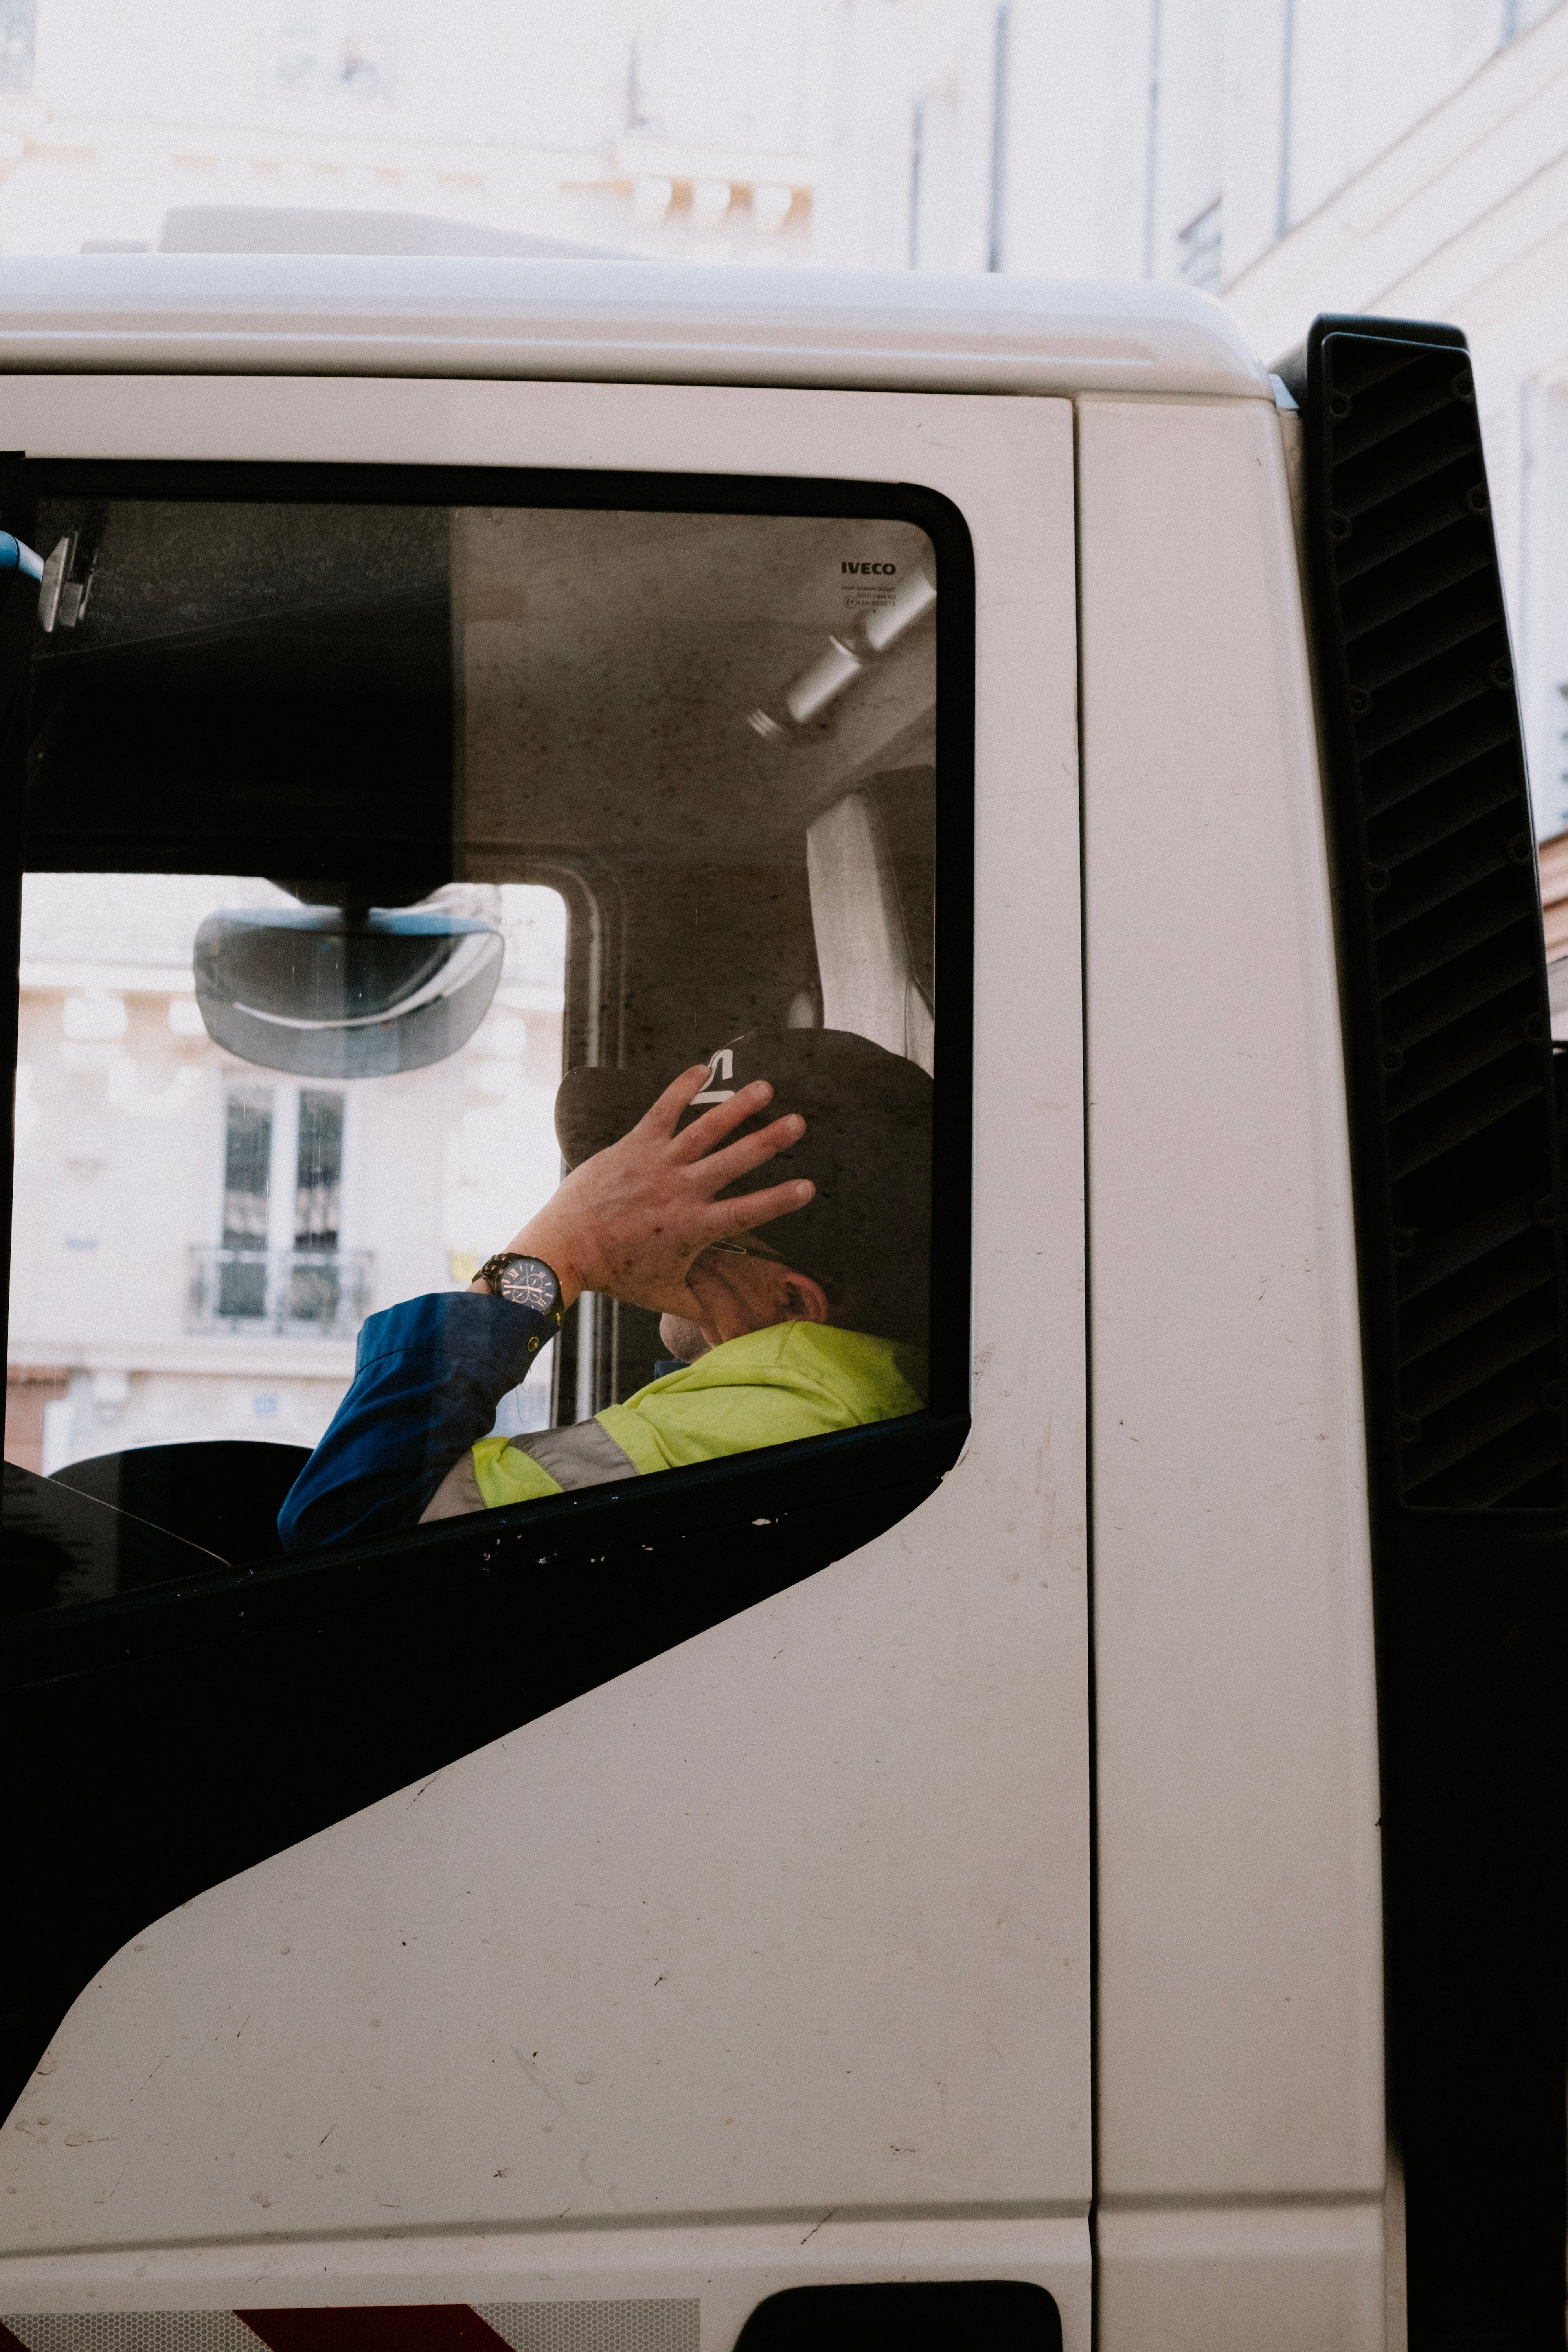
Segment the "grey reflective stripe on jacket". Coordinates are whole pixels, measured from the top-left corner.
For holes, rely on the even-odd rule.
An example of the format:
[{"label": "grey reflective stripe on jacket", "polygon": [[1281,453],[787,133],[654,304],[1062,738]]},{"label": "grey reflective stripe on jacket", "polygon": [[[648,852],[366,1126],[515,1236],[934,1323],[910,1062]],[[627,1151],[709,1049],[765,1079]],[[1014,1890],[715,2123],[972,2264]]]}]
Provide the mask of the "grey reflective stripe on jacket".
[{"label": "grey reflective stripe on jacket", "polygon": [[[595,1419],[575,1424],[517,1436],[509,1441],[513,1450],[529,1454],[563,1492],[640,1475],[635,1462]],[[487,1507],[479,1487],[471,1449],[464,1453],[445,1477],[420,1518],[420,1524],[480,1511]]]}]

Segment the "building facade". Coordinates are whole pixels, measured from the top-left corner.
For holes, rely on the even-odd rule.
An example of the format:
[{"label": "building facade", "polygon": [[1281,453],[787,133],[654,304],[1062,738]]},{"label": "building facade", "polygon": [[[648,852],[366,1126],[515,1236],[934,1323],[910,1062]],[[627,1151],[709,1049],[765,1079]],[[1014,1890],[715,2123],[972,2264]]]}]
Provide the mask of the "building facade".
[{"label": "building facade", "polygon": [[1568,827],[1568,8],[1558,0],[1106,0],[1093,10],[1068,10],[1042,0],[845,0],[835,12],[834,120],[815,194],[814,257],[837,264],[1182,282],[1215,294],[1240,316],[1266,362],[1291,350],[1321,310],[1436,319],[1463,327],[1471,345],[1524,712],[1539,834]]}]

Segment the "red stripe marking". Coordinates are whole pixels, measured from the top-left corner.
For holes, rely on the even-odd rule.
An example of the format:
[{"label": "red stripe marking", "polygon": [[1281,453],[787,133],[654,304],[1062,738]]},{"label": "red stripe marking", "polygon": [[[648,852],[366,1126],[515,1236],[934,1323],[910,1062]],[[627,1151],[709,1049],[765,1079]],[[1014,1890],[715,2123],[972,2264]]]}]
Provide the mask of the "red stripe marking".
[{"label": "red stripe marking", "polygon": [[443,2305],[242,2310],[234,2315],[275,2352],[510,2352],[504,2339],[468,2305]]}]

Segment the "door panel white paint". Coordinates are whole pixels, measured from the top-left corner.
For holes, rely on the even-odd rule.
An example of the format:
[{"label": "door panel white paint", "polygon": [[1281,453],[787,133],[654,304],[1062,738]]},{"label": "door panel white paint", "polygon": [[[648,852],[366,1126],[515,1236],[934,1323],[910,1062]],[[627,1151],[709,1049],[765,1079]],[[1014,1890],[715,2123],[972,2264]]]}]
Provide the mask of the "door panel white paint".
[{"label": "door panel white paint", "polygon": [[[1107,2352],[1260,2342],[1372,2345],[1370,2319],[1310,2336],[1289,2333],[1292,2267],[1237,2218],[1227,2242],[1214,2209],[1381,2197],[1384,2167],[1375,1725],[1355,1287],[1345,1121],[1323,841],[1299,594],[1277,419],[1259,406],[1082,404],[1079,455],[1089,1130],[1099,1937],[1099,2154]],[[1194,2334],[1175,2322],[1177,2276],[1206,2278]],[[1346,2313],[1373,2309],[1347,2270],[1333,2290]],[[1372,2239],[1358,2221],[1342,2261],[1362,2276]],[[1215,2315],[1258,2308],[1271,2319],[1226,2334]],[[1277,2283],[1250,2304],[1255,2258]]]},{"label": "door panel white paint", "polygon": [[1376,2199],[1323,2205],[1266,2204],[1176,2211],[1113,2210],[1101,2215],[1095,2233],[1100,2342],[1110,2352],[1147,2346],[1150,2352],[1383,2352],[1384,2338],[1383,2221]]},{"label": "door panel white paint", "polygon": [[[1079,885],[1070,412],[1060,403],[963,397],[489,383],[57,378],[0,385],[5,446],[54,453],[446,461],[857,476],[927,483],[956,500],[974,536],[980,588],[974,1435],[941,1492],[901,1526],[837,1567],[184,1906],[119,1954],[63,2021],[42,2090],[49,2129],[5,2134],[0,2308],[166,2305],[169,2248],[214,2248],[185,2276],[195,2300],[387,2301],[384,2257],[345,2251],[392,2231],[421,2282],[484,2266],[486,2301],[558,2294],[560,2273],[620,2279],[653,2259],[670,2294],[700,2293],[742,2231],[771,2216],[786,2274],[846,2275],[843,2228],[876,2212],[904,2217],[875,2261],[1036,2275],[1060,2293],[1072,2344],[1085,2345],[1089,2139],[1088,1773]],[[282,1692],[277,1726],[236,1726],[258,1752],[292,1729]],[[712,2322],[721,2347],[739,2323],[733,2296]]]},{"label": "door panel white paint", "polygon": [[[692,2296],[699,2301],[701,2352],[730,2352],[749,2312],[765,2296],[796,2285],[1008,2277],[1045,2285],[1057,2300],[1069,2352],[1084,2352],[1091,2341],[1089,2227],[1084,2220],[939,2220],[705,2222],[594,2231],[572,2228],[460,2235],[270,2241],[250,2248],[146,2247],[129,2272],[122,2253],[83,2253],[65,2266],[42,2261],[0,2268],[0,2284],[26,2293],[9,2311],[203,2315],[202,2337],[212,2352],[232,2352],[239,2328],[213,2321],[229,2310],[361,2305],[542,2304],[568,2321],[559,2331],[568,2346],[604,2341],[610,2329],[580,2326],[583,2305],[595,2319],[609,2306],[651,2302],[668,2307]],[[109,2352],[100,2336],[86,2352]]]}]

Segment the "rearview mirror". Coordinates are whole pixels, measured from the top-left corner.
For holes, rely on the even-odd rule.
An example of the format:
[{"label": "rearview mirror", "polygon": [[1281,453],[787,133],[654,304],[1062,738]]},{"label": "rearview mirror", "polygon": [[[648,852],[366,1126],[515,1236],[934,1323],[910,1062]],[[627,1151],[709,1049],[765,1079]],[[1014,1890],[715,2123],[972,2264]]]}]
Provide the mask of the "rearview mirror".
[{"label": "rearview mirror", "polygon": [[363,910],[318,906],[218,912],[204,919],[197,932],[194,958],[196,998],[206,1030],[215,1042],[250,1063],[304,1077],[339,1079],[387,1076],[422,1067],[448,1057],[467,1042],[488,1010],[500,974],[505,945],[499,930],[478,919],[438,912]]}]

